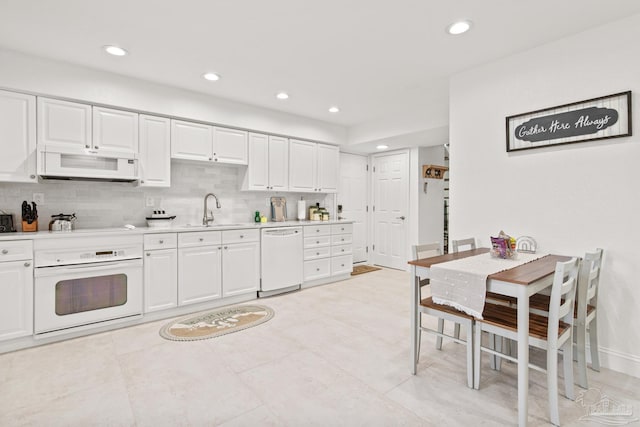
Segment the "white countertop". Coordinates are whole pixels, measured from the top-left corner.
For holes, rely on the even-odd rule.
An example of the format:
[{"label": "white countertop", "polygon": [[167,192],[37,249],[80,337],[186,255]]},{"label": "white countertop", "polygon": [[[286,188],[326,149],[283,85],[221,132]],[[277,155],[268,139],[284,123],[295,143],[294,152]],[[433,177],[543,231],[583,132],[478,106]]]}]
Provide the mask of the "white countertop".
[{"label": "white countertop", "polygon": [[133,229],[123,227],[109,228],[79,229],[68,231],[56,231],[20,232],[0,233],[0,241],[15,240],[26,240],[56,238],[88,236],[118,235],[125,234],[138,234],[142,235],[156,233],[211,231],[237,229],[257,229],[279,227],[286,227],[316,225],[324,225],[348,223],[353,223],[353,220],[342,220],[318,221],[300,221],[296,220],[280,222],[276,222],[256,223],[252,222],[227,224],[223,223],[217,224],[215,223],[209,226],[182,224],[173,224],[168,227],[136,227]]}]

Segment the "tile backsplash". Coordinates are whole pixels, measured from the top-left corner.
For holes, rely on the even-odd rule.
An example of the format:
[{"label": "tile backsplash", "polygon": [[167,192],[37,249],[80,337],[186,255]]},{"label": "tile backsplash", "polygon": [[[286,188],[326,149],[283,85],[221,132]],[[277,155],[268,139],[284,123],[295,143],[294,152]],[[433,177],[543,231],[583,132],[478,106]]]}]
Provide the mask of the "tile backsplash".
[{"label": "tile backsplash", "polygon": [[[252,222],[256,210],[270,218],[270,209],[267,205],[267,199],[272,196],[284,196],[287,200],[287,217],[296,219],[298,200],[303,196],[307,207],[316,203],[326,207],[334,217],[335,198],[333,194],[251,192],[239,190],[247,167],[216,164],[204,165],[192,162],[171,161],[171,188],[138,187],[135,183],[123,183],[53,180],[41,180],[39,184],[0,183],[0,210],[14,215],[14,223],[20,232],[21,206],[23,200],[31,202],[34,193],[44,193],[45,203],[38,206],[39,220],[39,230],[47,230],[51,215],[62,213],[68,214],[76,213],[76,228],[101,228],[120,227],[126,224],[146,226],[145,217],[150,215],[154,209],[163,209],[168,214],[177,216],[175,224],[202,224],[204,197],[209,192],[216,194],[220,201],[221,209],[215,209],[215,203],[211,198],[209,205],[217,222]],[[147,198],[153,198],[154,207],[146,207]]]}]

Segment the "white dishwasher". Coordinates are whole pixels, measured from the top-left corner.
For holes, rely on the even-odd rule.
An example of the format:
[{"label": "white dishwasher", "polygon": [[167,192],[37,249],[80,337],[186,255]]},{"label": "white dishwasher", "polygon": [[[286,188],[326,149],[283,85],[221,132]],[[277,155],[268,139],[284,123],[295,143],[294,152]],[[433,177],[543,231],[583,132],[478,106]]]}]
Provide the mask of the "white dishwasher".
[{"label": "white dishwasher", "polygon": [[278,227],[262,229],[261,240],[261,287],[258,297],[264,297],[300,289],[303,279],[303,244],[302,227]]}]

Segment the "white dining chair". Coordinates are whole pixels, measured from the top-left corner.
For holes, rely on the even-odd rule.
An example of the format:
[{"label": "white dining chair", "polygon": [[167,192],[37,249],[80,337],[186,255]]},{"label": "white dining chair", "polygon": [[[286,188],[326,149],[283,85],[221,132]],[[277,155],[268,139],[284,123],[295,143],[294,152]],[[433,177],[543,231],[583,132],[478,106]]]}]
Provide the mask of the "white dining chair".
[{"label": "white dining chair", "polygon": [[[575,347],[574,358],[577,362],[578,372],[576,382],[580,387],[588,389],[586,351],[587,333],[589,337],[589,341],[591,360],[591,368],[596,371],[600,371],[597,325],[597,298],[603,254],[603,249],[598,248],[593,252],[587,252],[582,261],[579,274],[575,306],[573,313],[574,319],[574,341]],[[537,294],[530,297],[530,312],[544,316],[548,315],[550,299],[549,295]]]},{"label": "white dining chair", "polygon": [[460,339],[459,336],[448,335],[440,329],[440,322],[437,331],[421,325],[419,327],[420,333],[427,332],[435,335],[439,339],[441,344],[443,338],[450,339],[458,343],[466,345],[467,371],[467,383],[469,388],[473,388],[474,383],[473,346],[473,330],[474,318],[467,314],[452,307],[434,303],[431,296],[421,300],[418,309],[420,313],[434,316],[438,318],[438,321],[445,320],[455,322],[456,325],[464,325],[466,333],[466,339]]},{"label": "white dining chair", "polygon": [[[558,392],[558,378],[557,367],[559,349],[563,351],[563,363],[565,390],[565,397],[574,400],[572,343],[574,302],[580,261],[574,257],[570,261],[557,263],[554,275],[550,299],[548,317],[533,313],[529,314],[529,345],[546,350],[547,354],[546,369],[530,363],[530,368],[546,372],[547,376],[549,407],[551,423],[559,426]],[[481,350],[496,355],[496,351],[481,345],[481,335],[483,331],[517,341],[517,308],[510,307],[494,304],[486,304],[483,314],[483,319],[476,319],[475,326],[474,347],[474,387],[479,389],[481,365]],[[500,352],[498,356],[517,363],[517,359]]]},{"label": "white dining chair", "polygon": [[[433,242],[431,243],[421,244],[412,246],[412,253],[413,259],[419,259],[441,255],[442,253],[440,242]],[[419,360],[420,347],[421,343],[421,334],[418,333],[416,349],[416,360]],[[429,284],[429,278],[420,279],[420,300],[422,300],[422,295],[421,291],[423,287]],[[444,326],[444,318],[438,318],[438,332],[443,334]],[[442,337],[438,336],[436,339],[436,347],[439,351],[442,346]],[[421,313],[420,316],[420,325],[422,324],[421,319]]]}]

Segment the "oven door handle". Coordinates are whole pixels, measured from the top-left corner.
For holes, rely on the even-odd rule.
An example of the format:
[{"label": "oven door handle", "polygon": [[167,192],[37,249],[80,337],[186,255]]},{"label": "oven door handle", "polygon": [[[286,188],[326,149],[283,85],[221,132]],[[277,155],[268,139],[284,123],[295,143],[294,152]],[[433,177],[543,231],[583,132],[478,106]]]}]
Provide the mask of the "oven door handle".
[{"label": "oven door handle", "polygon": [[93,263],[74,265],[51,267],[42,267],[34,269],[34,277],[42,277],[56,275],[66,272],[72,273],[76,273],[80,271],[93,272],[107,270],[114,270],[131,267],[142,267],[143,263],[142,259],[134,259],[126,261],[109,262],[97,263]]}]

